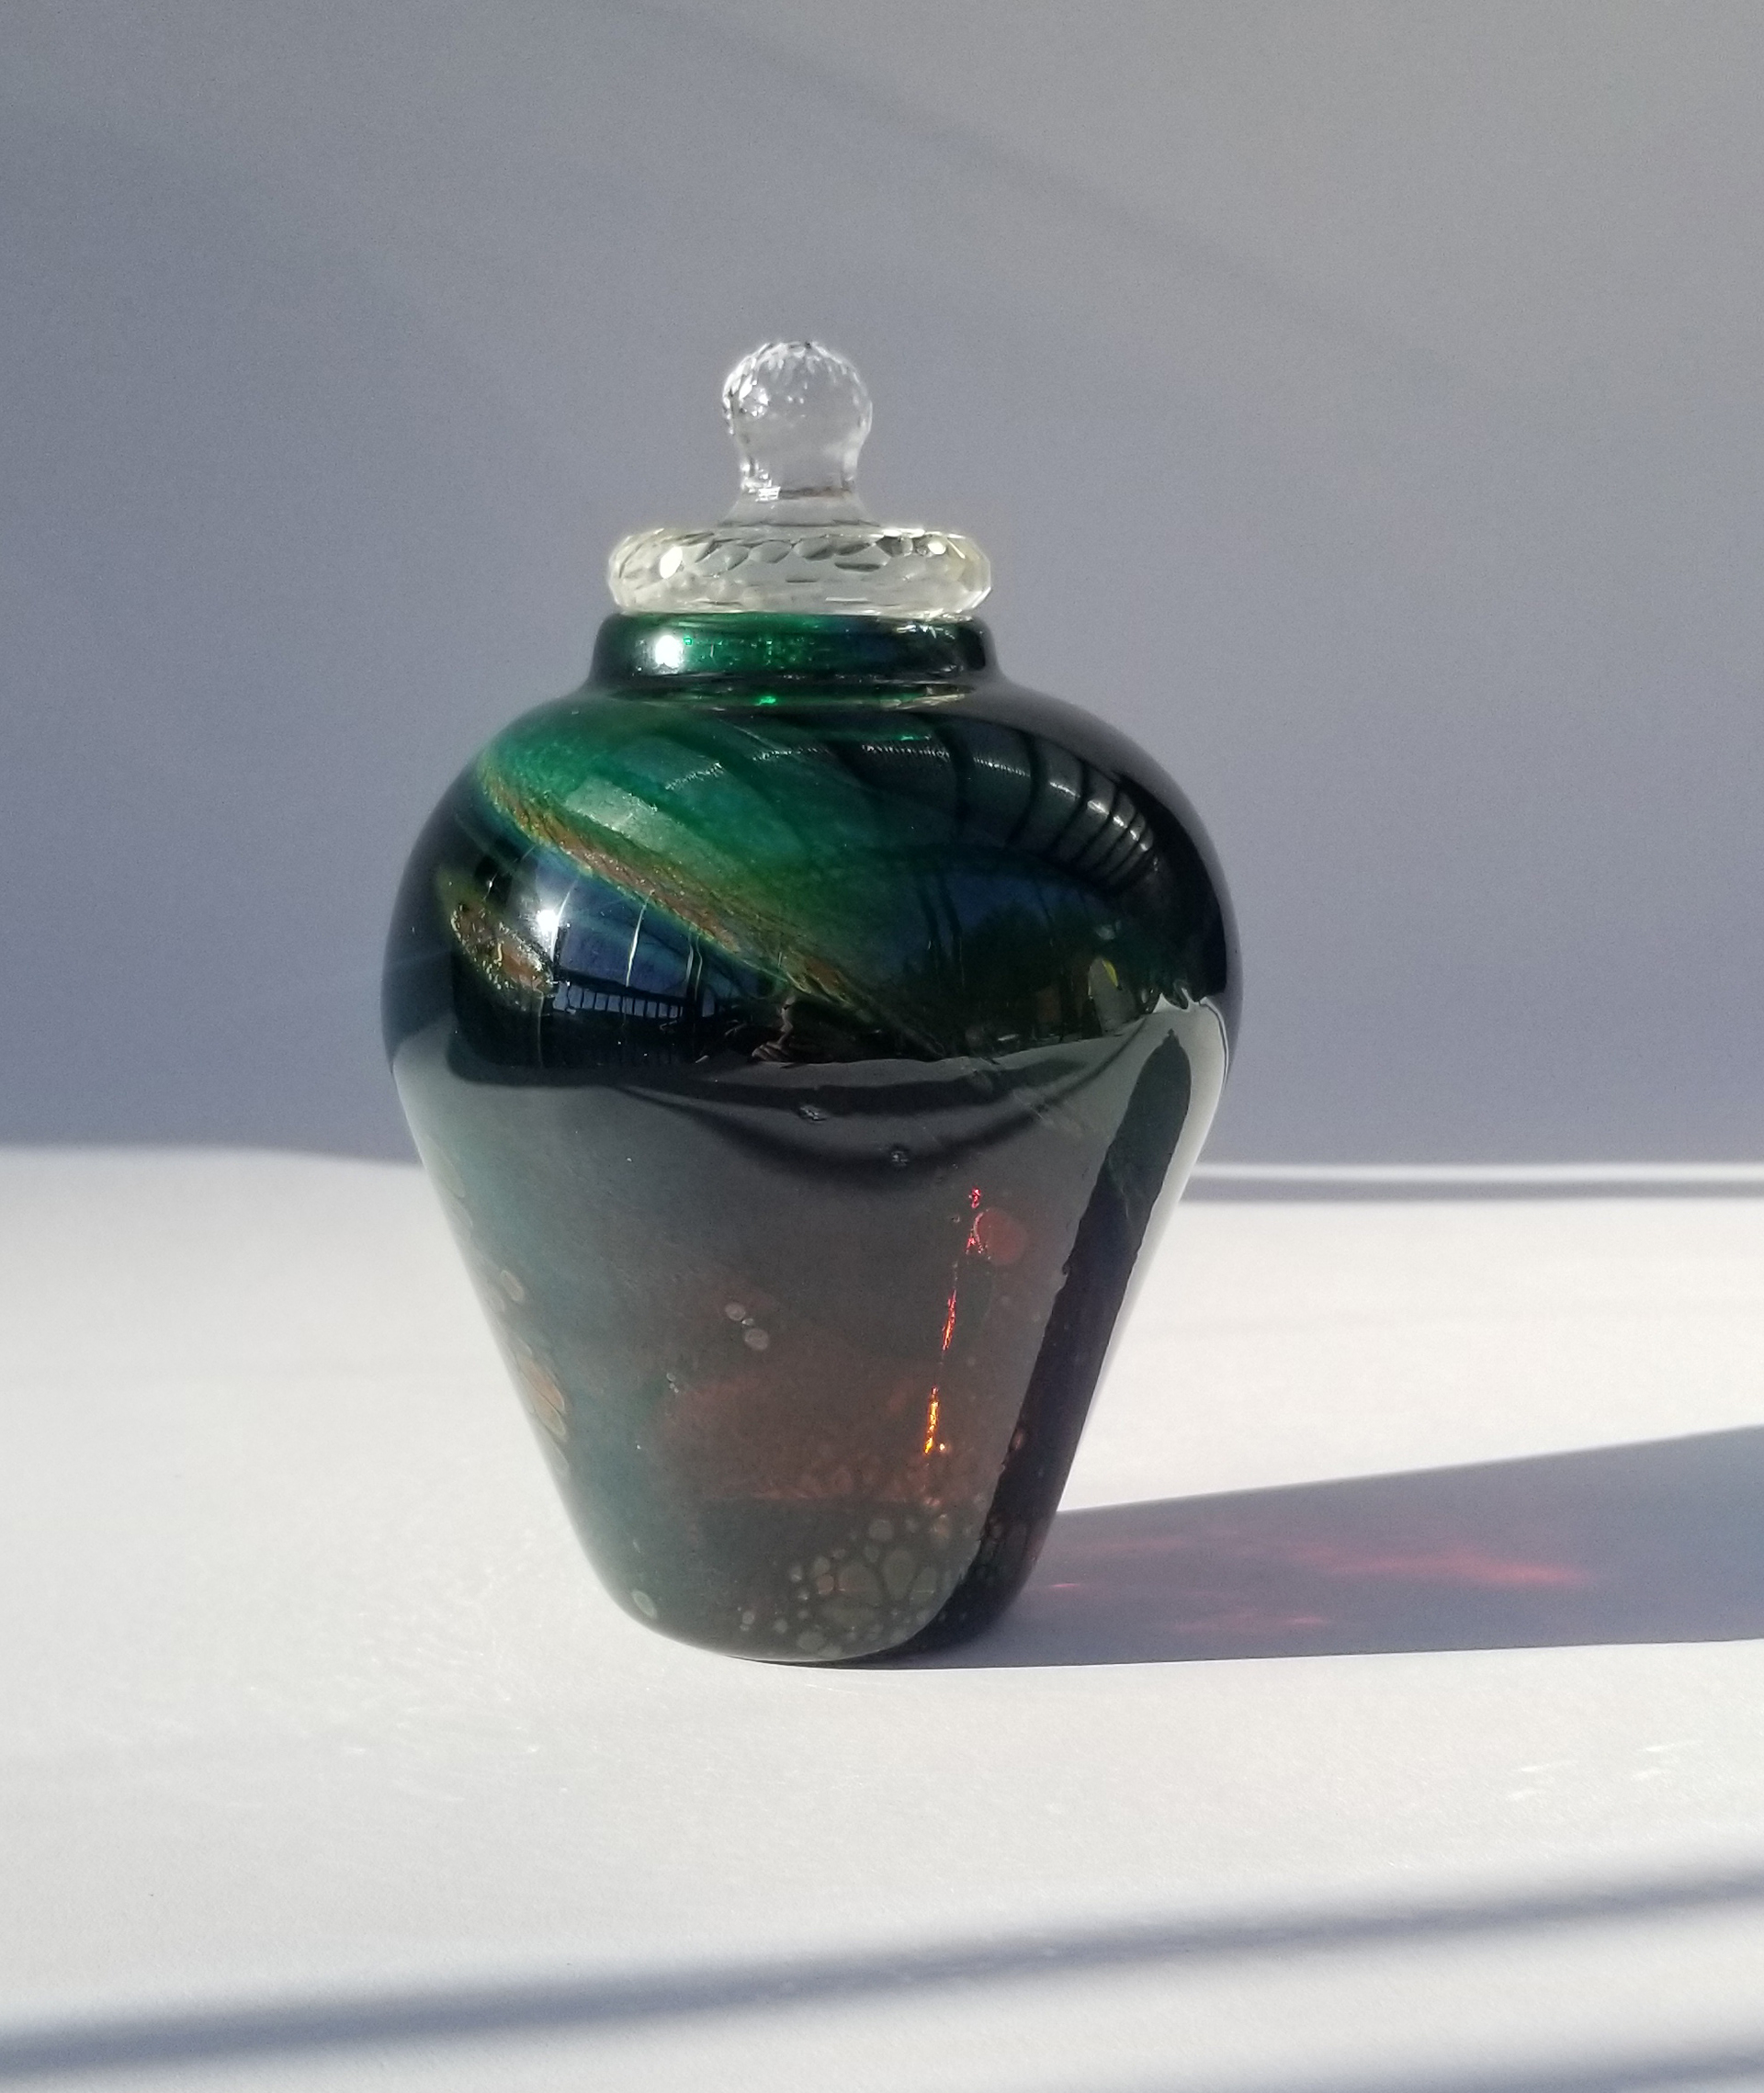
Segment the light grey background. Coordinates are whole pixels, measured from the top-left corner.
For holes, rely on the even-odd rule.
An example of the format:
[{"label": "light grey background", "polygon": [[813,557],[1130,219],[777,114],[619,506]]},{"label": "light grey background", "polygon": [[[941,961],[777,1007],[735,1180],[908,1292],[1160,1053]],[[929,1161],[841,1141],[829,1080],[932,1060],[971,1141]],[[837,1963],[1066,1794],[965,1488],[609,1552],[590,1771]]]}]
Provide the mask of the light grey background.
[{"label": "light grey background", "polygon": [[791,0],[9,0],[0,17],[0,1138],[254,1141],[395,1154],[404,1140],[376,1039],[378,947],[401,854],[446,780],[503,718],[578,682],[604,603],[601,561],[623,528],[717,514],[731,489],[715,390],[727,362],[764,334],[817,333],[858,359],[878,403],[865,482],[875,505],[973,530],[1001,576],[989,613],[1010,670],[1112,717],[1155,750],[1203,809],[1232,878],[1247,951],[1247,1030],[1214,1154],[1280,1160],[1687,1159],[1764,1153],[1758,720],[1764,655],[1764,9],[1755,5],[1302,5]]}]

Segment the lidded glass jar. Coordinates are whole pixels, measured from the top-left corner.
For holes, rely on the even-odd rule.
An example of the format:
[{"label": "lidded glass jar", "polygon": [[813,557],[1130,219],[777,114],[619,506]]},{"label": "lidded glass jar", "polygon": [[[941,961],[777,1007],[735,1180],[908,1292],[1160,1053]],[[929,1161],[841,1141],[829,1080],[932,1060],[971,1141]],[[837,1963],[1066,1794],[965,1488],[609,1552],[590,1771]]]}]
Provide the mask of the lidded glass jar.
[{"label": "lidded glass jar", "polygon": [[449,791],[413,850],[396,908],[385,974],[386,1040],[402,1104],[586,1549],[616,1600],[637,1617],[684,1640],[749,1657],[820,1664],[936,1646],[983,1629],[1017,1591],[1045,1535],[1157,1207],[1178,1195],[1216,1108],[1235,1023],[1238,966],[1227,899],[1204,833],[1178,791],[1138,750],[1082,712],[1006,682],[974,611],[990,583],[985,555],[957,533],[871,521],[853,490],[871,404],[853,366],[815,343],[767,343],[735,368],[723,403],[742,457],[741,495],[720,526],[635,533],[610,558],[614,600],[583,687],[504,729]]}]

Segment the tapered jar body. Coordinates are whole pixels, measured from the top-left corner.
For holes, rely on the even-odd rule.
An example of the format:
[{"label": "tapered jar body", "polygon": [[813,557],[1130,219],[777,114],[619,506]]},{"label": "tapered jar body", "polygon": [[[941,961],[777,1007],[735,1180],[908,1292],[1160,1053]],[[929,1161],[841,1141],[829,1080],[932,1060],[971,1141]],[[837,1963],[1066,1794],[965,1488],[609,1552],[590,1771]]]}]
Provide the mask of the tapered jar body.
[{"label": "tapered jar body", "polygon": [[587,685],[499,734],[447,796],[414,850],[397,908],[385,976],[387,1040],[402,1103],[588,1552],[621,1605],[682,1639],[752,1657],[821,1663],[927,1646],[983,1628],[1019,1588],[1049,1522],[1155,1208],[1178,1192],[1218,1101],[1235,1011],[1236,963],[1227,905],[1208,843],[1179,794],[1137,751],[1083,714],[1005,683],[978,623],[718,615],[610,617]]}]

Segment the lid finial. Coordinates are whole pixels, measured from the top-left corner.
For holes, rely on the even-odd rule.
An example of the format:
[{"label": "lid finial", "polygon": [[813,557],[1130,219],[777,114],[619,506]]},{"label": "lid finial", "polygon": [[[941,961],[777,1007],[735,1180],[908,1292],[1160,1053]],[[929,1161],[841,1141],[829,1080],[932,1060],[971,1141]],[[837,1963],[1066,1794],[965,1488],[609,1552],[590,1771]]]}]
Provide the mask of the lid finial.
[{"label": "lid finial", "polygon": [[608,563],[608,583],[619,609],[629,612],[760,611],[908,618],[961,618],[973,609],[990,589],[990,566],[979,548],[965,537],[913,525],[879,525],[871,518],[854,492],[856,460],[871,425],[870,394],[851,361],[822,344],[807,341],[764,343],[736,364],[722,387],[725,417],[741,457],[741,493],[720,525],[711,529],[655,528],[632,534],[616,545]]},{"label": "lid finial", "polygon": [[873,423],[870,396],[855,368],[839,353],[811,341],[766,343],[741,359],[727,376],[722,393],[725,418],[741,458],[741,495],[726,521],[761,521],[786,515],[806,521],[867,520],[854,491],[857,458]]}]

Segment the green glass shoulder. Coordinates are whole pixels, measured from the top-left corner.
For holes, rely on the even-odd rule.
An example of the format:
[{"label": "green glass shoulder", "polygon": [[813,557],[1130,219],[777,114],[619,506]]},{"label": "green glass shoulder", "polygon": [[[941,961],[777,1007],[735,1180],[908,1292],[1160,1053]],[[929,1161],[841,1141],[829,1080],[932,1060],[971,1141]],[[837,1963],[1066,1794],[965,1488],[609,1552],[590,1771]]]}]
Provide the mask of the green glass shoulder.
[{"label": "green glass shoulder", "polygon": [[[614,615],[602,625],[588,681],[575,693],[520,717],[493,739],[458,784],[413,863],[401,943],[413,963],[435,909],[464,922],[447,863],[484,891],[499,935],[548,864],[584,881],[571,915],[616,890],[664,922],[797,999],[840,1003],[872,1039],[920,1058],[963,1051],[963,1042],[1016,1037],[1022,1004],[1061,1013],[1054,1031],[1088,1030],[1162,999],[1210,1001],[1234,1033],[1238,967],[1228,899],[1205,833],[1176,786],[1133,744],[1083,710],[1010,684],[997,670],[981,622],[709,612],[695,616]],[[414,1013],[388,1010],[389,1034],[401,1035]]]}]

